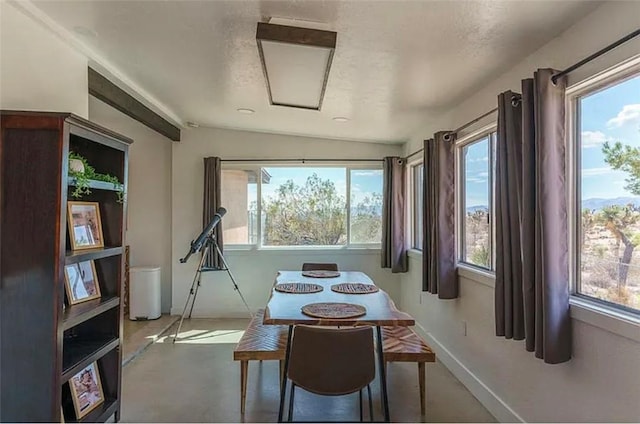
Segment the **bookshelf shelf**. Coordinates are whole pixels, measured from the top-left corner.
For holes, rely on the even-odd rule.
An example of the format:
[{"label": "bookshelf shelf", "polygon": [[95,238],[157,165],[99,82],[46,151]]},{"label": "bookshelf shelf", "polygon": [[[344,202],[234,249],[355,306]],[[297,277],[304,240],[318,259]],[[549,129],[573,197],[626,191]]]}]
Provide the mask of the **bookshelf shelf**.
[{"label": "bookshelf shelf", "polygon": [[[3,327],[0,336],[0,376],[0,400],[3,422],[61,422],[61,409],[66,422],[103,422],[110,419],[119,420],[120,415],[123,311],[124,235],[126,199],[119,201],[115,185],[101,181],[90,181],[91,193],[79,200],[98,203],[105,248],[72,251],[68,229],[67,204],[77,182],[67,176],[69,153],[74,152],[85,158],[98,173],[113,175],[127,188],[129,139],[91,122],[68,113],[4,111],[0,112],[0,160],[3,212],[0,218],[0,277],[1,297],[0,322],[12,323]],[[106,401],[79,420],[75,415],[69,380],[95,361]],[[99,286],[101,297],[72,305],[65,293],[65,267],[93,260],[94,280]],[[85,286],[88,294],[93,287],[81,279],[73,288]],[[82,267],[77,267],[80,274],[85,275]]]}]

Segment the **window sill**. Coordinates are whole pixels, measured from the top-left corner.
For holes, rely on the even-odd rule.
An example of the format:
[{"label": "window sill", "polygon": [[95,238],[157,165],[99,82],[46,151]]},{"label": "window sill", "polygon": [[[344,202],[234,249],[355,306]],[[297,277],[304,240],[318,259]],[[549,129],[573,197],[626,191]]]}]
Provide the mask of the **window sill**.
[{"label": "window sill", "polygon": [[417,249],[413,249],[413,248],[407,250],[407,256],[411,258],[422,259],[422,251]]},{"label": "window sill", "polygon": [[570,296],[570,309],[572,318],[600,328],[613,333],[640,343],[640,317],[635,316],[577,296]]},{"label": "window sill", "polygon": [[370,247],[364,247],[356,246],[348,247],[344,246],[330,247],[324,246],[320,247],[304,246],[268,247],[258,247],[254,245],[235,245],[235,246],[226,246],[223,253],[234,256],[261,254],[274,255],[282,254],[300,256],[307,255],[311,253],[319,255],[353,254],[358,255],[372,255],[380,253],[380,246]]},{"label": "window sill", "polygon": [[458,263],[457,268],[458,276],[465,278],[470,280],[487,286],[495,289],[495,277],[494,273],[470,266],[464,264]]}]

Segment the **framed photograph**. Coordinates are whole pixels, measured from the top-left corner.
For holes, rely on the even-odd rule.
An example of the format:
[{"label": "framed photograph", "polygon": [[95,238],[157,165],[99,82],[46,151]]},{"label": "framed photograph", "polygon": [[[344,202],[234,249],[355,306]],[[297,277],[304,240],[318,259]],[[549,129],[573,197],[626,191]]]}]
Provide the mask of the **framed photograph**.
[{"label": "framed photograph", "polygon": [[65,288],[69,304],[72,305],[101,297],[100,289],[94,260],[80,262],[75,264],[66,265],[64,269],[65,275]]},{"label": "framed photograph", "polygon": [[79,420],[104,402],[104,393],[101,384],[97,362],[93,362],[70,379],[69,382],[73,402],[76,414],[76,419]]},{"label": "framed photograph", "polygon": [[68,201],[68,224],[72,250],[88,249],[95,248],[104,247],[104,242],[100,214],[99,203],[95,202]]}]

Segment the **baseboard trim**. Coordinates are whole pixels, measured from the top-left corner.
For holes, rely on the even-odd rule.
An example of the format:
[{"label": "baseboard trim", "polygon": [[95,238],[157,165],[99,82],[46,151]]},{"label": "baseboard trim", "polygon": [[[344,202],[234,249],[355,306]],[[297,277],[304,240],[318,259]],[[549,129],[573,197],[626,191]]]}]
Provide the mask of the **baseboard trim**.
[{"label": "baseboard trim", "polygon": [[464,385],[499,422],[526,422],[523,418],[518,415],[511,407],[498,396],[459,360],[441,343],[430,333],[425,330],[421,325],[416,323],[416,328],[435,352],[438,360]]}]

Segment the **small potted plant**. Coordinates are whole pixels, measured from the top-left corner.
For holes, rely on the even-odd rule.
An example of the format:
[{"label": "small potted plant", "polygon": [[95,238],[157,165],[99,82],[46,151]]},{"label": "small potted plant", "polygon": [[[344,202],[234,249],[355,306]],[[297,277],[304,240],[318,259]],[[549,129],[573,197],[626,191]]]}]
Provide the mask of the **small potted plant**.
[{"label": "small potted plant", "polygon": [[94,168],[90,165],[84,157],[74,152],[69,152],[69,158],[68,175],[74,182],[74,188],[70,195],[71,197],[80,198],[91,193],[90,185],[92,181],[101,181],[113,184],[113,187],[116,191],[118,197],[117,200],[121,204],[124,200],[124,185],[119,181],[117,177],[107,174],[101,174],[96,172]]}]

